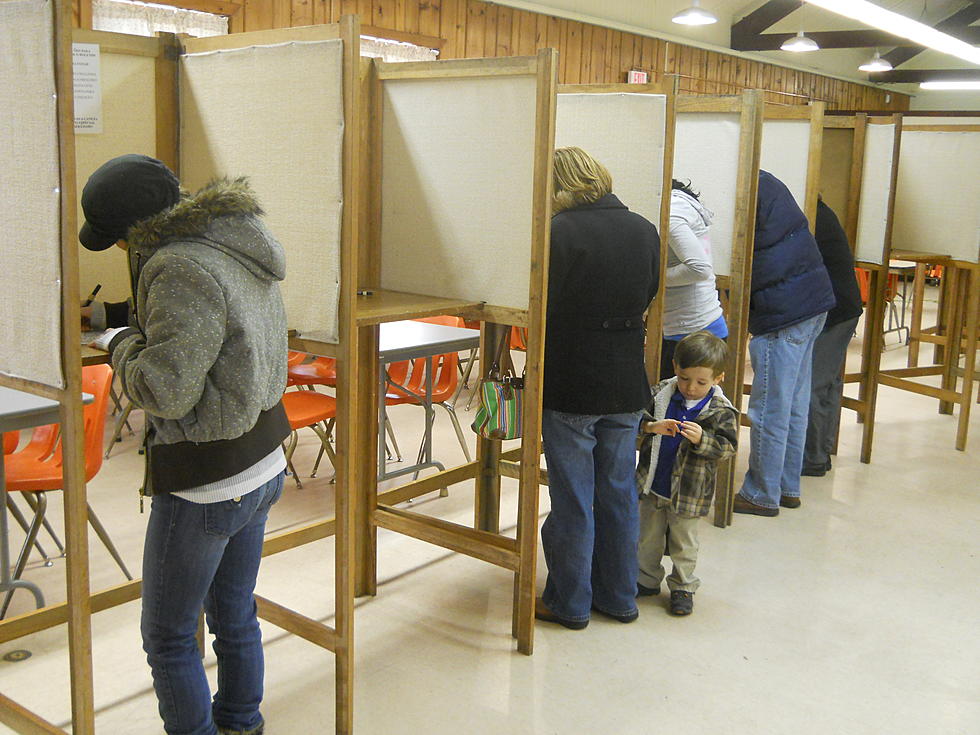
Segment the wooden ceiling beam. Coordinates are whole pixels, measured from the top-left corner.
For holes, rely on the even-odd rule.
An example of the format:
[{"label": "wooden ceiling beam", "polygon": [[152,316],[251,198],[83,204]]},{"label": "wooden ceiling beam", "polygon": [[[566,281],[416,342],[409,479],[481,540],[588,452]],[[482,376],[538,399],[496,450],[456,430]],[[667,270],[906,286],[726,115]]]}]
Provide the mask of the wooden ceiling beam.
[{"label": "wooden ceiling beam", "polygon": [[[806,35],[817,43],[821,49],[831,49],[877,47],[909,47],[921,51],[922,47],[909,40],[878,30],[867,30],[837,31],[807,31]],[[733,33],[732,42],[732,49],[744,51],[764,51],[779,50],[782,43],[795,35],[795,33],[766,33],[736,40]],[[963,29],[957,36],[963,40],[975,44],[980,44],[980,27]]]},{"label": "wooden ceiling beam", "polygon": [[759,34],[803,5],[802,0],[769,0],[769,1],[731,26],[732,40],[737,36],[749,36]]}]

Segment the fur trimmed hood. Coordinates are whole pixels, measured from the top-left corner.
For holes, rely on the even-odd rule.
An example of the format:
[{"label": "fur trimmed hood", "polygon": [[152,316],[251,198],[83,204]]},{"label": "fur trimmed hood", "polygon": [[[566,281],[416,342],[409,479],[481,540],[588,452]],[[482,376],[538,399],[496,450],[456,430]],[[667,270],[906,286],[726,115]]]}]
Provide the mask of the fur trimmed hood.
[{"label": "fur trimmed hood", "polygon": [[177,242],[194,243],[221,251],[233,257],[255,274],[276,280],[285,278],[285,256],[283,248],[271,235],[259,218],[264,213],[246,177],[219,178],[212,181],[193,194],[182,192],[181,200],[173,207],[141,221],[132,226],[126,235],[131,248],[147,259],[161,247]]}]

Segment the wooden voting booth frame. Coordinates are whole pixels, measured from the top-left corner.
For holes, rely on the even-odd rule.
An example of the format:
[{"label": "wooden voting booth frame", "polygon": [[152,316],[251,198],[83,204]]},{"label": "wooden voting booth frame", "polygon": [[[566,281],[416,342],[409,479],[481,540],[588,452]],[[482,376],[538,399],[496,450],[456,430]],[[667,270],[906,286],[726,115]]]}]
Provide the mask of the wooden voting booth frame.
[{"label": "wooden voting booth frame", "polygon": [[858,383],[858,398],[843,396],[841,407],[855,411],[862,428],[861,462],[869,463],[871,459],[881,355],[883,347],[883,323],[886,305],[885,298],[900,146],[902,120],[900,115],[870,118],[866,113],[850,117],[833,116],[825,118],[825,159],[834,161],[821,181],[824,194],[839,215],[855,254],[855,264],[869,272],[869,294],[866,308],[859,372],[844,374],[844,384]]},{"label": "wooden voting booth frame", "polygon": [[[674,174],[685,180],[689,179],[716,215],[711,237],[717,283],[722,299],[729,331],[730,365],[722,385],[727,397],[739,409],[743,398],[756,205],[761,152],[764,109],[762,92],[750,89],[739,96],[679,96],[676,101],[677,120],[674,144]],[[735,457],[724,462],[718,473],[714,517],[714,524],[719,527],[729,526],[732,521],[736,478]]]},{"label": "wooden voting booth frame", "polygon": [[[86,489],[84,477],[83,425],[80,361],[78,275],[72,89],[71,5],[60,0],[52,2],[18,3],[25,14],[5,17],[6,32],[18,35],[17,43],[0,44],[1,64],[33,69],[39,74],[50,71],[24,98],[36,111],[44,108],[47,114],[32,121],[44,126],[53,146],[42,159],[3,161],[10,178],[4,196],[15,205],[45,190],[31,189],[15,178],[25,163],[49,178],[47,191],[54,193],[56,236],[32,241],[39,259],[57,267],[58,278],[45,289],[26,273],[18,273],[18,259],[5,256],[6,288],[15,312],[24,307],[36,311],[44,302],[39,293],[46,290],[54,313],[44,315],[59,324],[47,346],[50,353],[42,366],[25,364],[14,371],[0,371],[0,385],[58,401],[61,415],[67,564],[67,604],[62,622],[67,622],[73,732],[79,735],[94,733],[94,715],[91,646]],[[0,694],[0,721],[20,733],[64,733],[61,729],[11,699]],[[12,126],[5,134],[25,138],[9,150],[31,153],[37,133],[22,119],[23,126]],[[26,314],[10,314],[10,322],[30,324]],[[5,354],[18,353],[20,344],[3,344]],[[0,14],[14,6],[1,0]]]},{"label": "wooden voting booth frame", "polygon": [[[135,85],[150,85],[155,103],[156,150],[143,148],[179,170],[178,137],[177,63],[181,53],[339,39],[344,45],[343,70],[343,222],[339,233],[340,269],[343,274],[353,273],[358,197],[357,179],[358,89],[357,79],[359,35],[357,19],[345,16],[339,24],[184,41],[184,49],[174,45],[172,35],[154,39],[88,31],[79,33],[75,40],[99,44],[105,57],[120,54],[154,58],[151,81],[144,72],[129,79]],[[336,654],[336,733],[347,733],[353,730],[353,577],[351,570],[353,551],[353,519],[347,487],[354,456],[349,391],[340,391],[337,400],[337,516],[265,537],[263,557],[337,534],[335,626],[331,628],[275,602],[257,596],[259,616]],[[87,554],[76,551],[79,546],[87,551],[86,504],[83,496],[65,508],[76,515],[66,518],[66,534],[69,553],[69,601],[0,622],[0,641],[6,642],[66,622],[77,627],[80,608],[84,606],[85,634],[70,631],[71,650],[85,652],[73,657],[73,732],[94,732],[91,680],[91,642],[87,621],[90,614],[140,598],[140,579],[88,595],[87,570],[84,597],[71,593],[78,568],[87,562]],[[322,353],[337,357],[339,385],[348,387],[355,382],[347,377],[356,371],[356,361],[348,355],[347,325],[357,279],[344,277],[339,292],[339,342],[324,345]],[[4,711],[5,722],[21,727],[23,732],[61,732],[11,703],[10,714]],[[70,150],[71,165],[61,169],[73,178],[61,190],[70,194],[72,224],[66,229],[71,259],[64,262],[77,263],[78,245],[75,225],[74,152]],[[65,324],[78,324],[78,275],[65,281]],[[65,365],[80,365],[78,331],[67,330]],[[99,162],[130,150],[116,150],[119,143],[107,138],[108,148],[91,157]],[[75,350],[75,360],[68,360],[67,345]],[[67,54],[70,84],[71,53]],[[77,499],[69,491],[65,499]],[[71,108],[67,113],[71,131]]]},{"label": "wooden voting booth frame", "polygon": [[[916,366],[879,371],[879,384],[939,399],[940,414],[952,414],[955,405],[960,406],[954,447],[962,452],[966,450],[974,385],[977,375],[976,355],[980,330],[980,251],[977,198],[978,185],[975,173],[980,162],[980,124],[945,121],[941,124],[925,124],[906,114],[901,128],[902,148],[896,185],[895,236],[890,243],[892,256],[917,263],[919,274],[927,263],[945,266],[937,333],[919,333],[916,339],[937,344],[934,365]],[[916,285],[913,325],[921,321],[922,278]],[[917,382],[912,378],[940,376],[939,387]],[[937,220],[949,224],[938,238],[936,227]],[[910,348],[910,362],[919,358]],[[942,190],[945,196],[936,197],[934,192]],[[958,366],[961,354],[964,359],[963,367]]]},{"label": "wooden voting booth frame", "polygon": [[[363,182],[366,199],[357,269],[359,289],[351,323],[358,354],[353,422],[358,431],[358,464],[352,488],[357,528],[356,585],[358,594],[377,594],[377,528],[386,528],[514,571],[513,633],[520,653],[532,653],[537,543],[541,392],[557,64],[557,53],[548,48],[531,57],[392,63],[375,61],[363,68],[363,150],[370,173]],[[457,315],[482,322],[480,352],[494,355],[500,340],[509,338],[510,325],[528,328],[521,446],[503,453],[500,442],[478,437],[476,460],[378,494],[375,459],[378,436],[378,331],[381,323],[434,315]],[[472,243],[449,240],[432,213],[437,210],[477,240],[487,239],[461,220],[481,215],[458,207],[438,210],[452,200],[461,174],[471,179],[511,177],[524,202],[518,211],[504,211],[514,222],[500,227],[516,237],[503,243],[501,253],[483,252],[484,264],[471,260],[485,280],[464,275],[446,279],[446,273],[460,273],[452,257],[473,257]],[[486,156],[486,138],[472,138],[467,122],[482,130],[487,124],[474,116],[487,106],[486,92],[512,88],[508,103],[525,100],[519,144],[531,155],[511,171],[508,163],[469,170],[472,162]],[[475,480],[474,524],[472,528],[393,507],[397,504],[448,485]],[[519,479],[519,500],[516,539],[499,533],[500,476]],[[403,246],[414,247],[412,268],[399,253]],[[481,192],[482,181],[462,185],[463,191]],[[418,186],[404,187],[402,176],[417,176]],[[480,296],[495,289],[503,302]],[[433,122],[440,126],[440,136],[430,132]],[[508,247],[521,255],[504,258]]]}]

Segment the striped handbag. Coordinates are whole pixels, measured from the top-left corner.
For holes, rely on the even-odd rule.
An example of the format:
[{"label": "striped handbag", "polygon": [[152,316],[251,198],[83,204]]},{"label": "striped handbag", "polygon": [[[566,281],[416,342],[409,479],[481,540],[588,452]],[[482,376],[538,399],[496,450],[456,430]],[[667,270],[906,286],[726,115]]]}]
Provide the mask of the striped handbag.
[{"label": "striped handbag", "polygon": [[501,339],[496,357],[486,377],[480,382],[480,402],[471,428],[478,434],[488,439],[501,440],[520,438],[522,434],[521,422],[524,387],[524,378],[513,376],[512,367],[509,363],[506,370],[502,375],[500,365],[508,339]]}]

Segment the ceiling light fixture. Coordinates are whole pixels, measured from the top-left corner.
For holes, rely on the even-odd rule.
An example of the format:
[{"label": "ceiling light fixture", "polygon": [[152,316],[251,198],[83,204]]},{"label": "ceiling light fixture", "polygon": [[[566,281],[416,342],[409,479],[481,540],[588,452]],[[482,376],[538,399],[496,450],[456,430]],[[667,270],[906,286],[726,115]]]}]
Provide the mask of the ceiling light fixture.
[{"label": "ceiling light fixture", "polygon": [[873,57],[859,66],[859,70],[869,72],[883,72],[893,70],[893,65],[886,59],[882,59],[879,52],[876,50]]},{"label": "ceiling light fixture", "polygon": [[931,81],[929,82],[923,82],[919,85],[921,89],[932,90],[980,90],[980,81]]},{"label": "ceiling light fixture", "polygon": [[819,45],[812,39],[805,36],[801,29],[797,35],[785,41],[781,46],[781,50],[795,52],[805,52],[819,50]]},{"label": "ceiling light fixture", "polygon": [[718,18],[713,14],[705,10],[700,7],[700,0],[692,0],[692,6],[680,12],[673,16],[672,22],[684,25],[706,25],[718,22]]},{"label": "ceiling light fixture", "polygon": [[806,0],[808,3],[832,12],[858,21],[869,26],[912,41],[918,44],[980,65],[980,49],[970,44],[903,15],[887,10],[866,0]]}]

